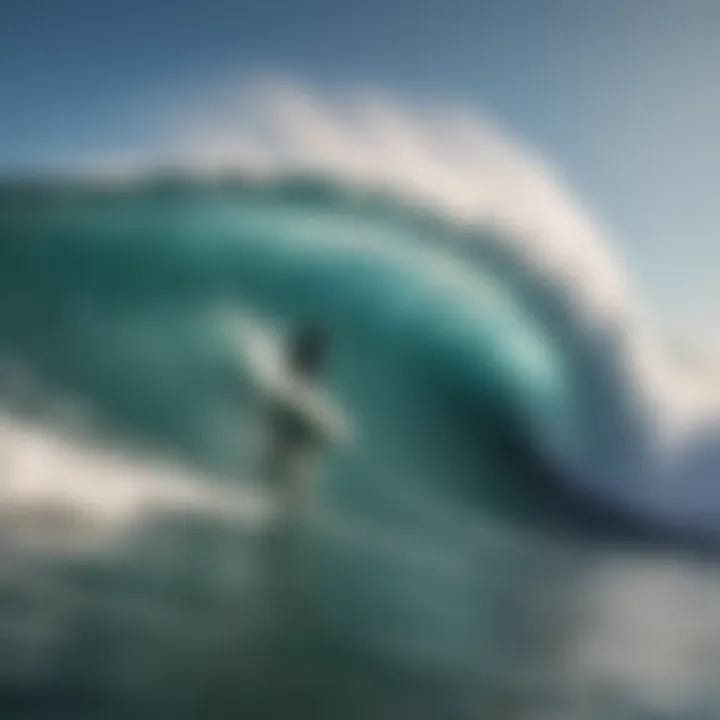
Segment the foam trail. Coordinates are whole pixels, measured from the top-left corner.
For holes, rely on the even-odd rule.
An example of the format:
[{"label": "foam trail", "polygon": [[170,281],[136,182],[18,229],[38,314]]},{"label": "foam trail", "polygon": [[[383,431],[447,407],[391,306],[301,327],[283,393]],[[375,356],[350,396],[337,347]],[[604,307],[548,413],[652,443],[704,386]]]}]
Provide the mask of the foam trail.
[{"label": "foam trail", "polygon": [[[161,512],[176,512],[184,509],[221,515],[226,514],[249,527],[261,525],[272,509],[269,499],[259,488],[239,486],[226,487],[210,484],[206,477],[192,475],[178,464],[132,460],[124,453],[108,448],[104,450],[88,445],[83,447],[51,430],[6,416],[0,418],[0,450],[3,460],[3,473],[0,491],[0,504],[6,532],[10,522],[16,522],[20,530],[29,525],[34,514],[38,516],[38,532],[42,535],[45,512],[69,513],[67,529],[72,535],[76,530],[81,537],[70,538],[71,542],[97,549],[131,531],[134,523],[142,522],[145,515]],[[63,538],[50,537],[46,550],[58,550]]]}]

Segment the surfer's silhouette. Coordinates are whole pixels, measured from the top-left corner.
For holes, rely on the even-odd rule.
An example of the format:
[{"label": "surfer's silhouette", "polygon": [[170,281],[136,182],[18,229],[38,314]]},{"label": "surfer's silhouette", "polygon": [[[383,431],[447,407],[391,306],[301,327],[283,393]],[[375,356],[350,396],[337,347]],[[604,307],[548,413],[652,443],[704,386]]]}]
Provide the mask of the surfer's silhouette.
[{"label": "surfer's silhouette", "polygon": [[268,421],[270,433],[268,453],[264,470],[265,478],[277,494],[281,513],[286,520],[295,519],[305,511],[313,498],[312,490],[318,471],[316,464],[320,448],[331,439],[331,428],[323,416],[323,408],[317,385],[321,374],[327,364],[331,341],[331,335],[327,328],[319,325],[311,325],[302,328],[295,333],[288,344],[285,365],[284,389],[270,399]]}]

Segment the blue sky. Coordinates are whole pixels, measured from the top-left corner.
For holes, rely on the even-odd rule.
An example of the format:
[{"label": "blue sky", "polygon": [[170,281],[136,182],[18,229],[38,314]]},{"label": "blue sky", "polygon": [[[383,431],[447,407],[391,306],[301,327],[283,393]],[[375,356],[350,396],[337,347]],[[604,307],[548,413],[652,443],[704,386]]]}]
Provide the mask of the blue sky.
[{"label": "blue sky", "polygon": [[264,0],[4,0],[0,6],[0,169],[23,169],[66,162],[103,148],[148,143],[147,113],[223,76],[272,72],[329,87],[358,83],[480,108],[562,170],[571,188],[600,220],[629,262],[641,295],[670,326],[685,325],[694,333],[713,335],[720,318],[720,292],[715,278],[720,262],[716,202],[720,160],[720,42],[720,3],[713,0],[432,0]]}]

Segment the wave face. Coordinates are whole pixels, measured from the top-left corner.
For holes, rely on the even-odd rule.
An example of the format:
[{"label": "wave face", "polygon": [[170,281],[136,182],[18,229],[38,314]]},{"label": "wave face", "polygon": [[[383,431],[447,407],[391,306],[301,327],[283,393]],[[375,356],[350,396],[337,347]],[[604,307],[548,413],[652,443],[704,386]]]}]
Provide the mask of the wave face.
[{"label": "wave face", "polygon": [[[694,612],[696,625],[676,627],[689,602],[696,609],[717,595],[712,567],[697,558],[714,544],[719,509],[714,491],[715,407],[709,383],[700,394],[675,379],[674,369],[646,334],[619,277],[579,218],[566,211],[555,235],[542,215],[551,203],[542,184],[510,188],[532,199],[523,218],[502,195],[488,202],[449,172],[441,176],[428,150],[420,162],[409,139],[430,126],[408,127],[374,104],[374,155],[298,95],[279,95],[269,106],[303,108],[304,127],[321,125],[325,144],[306,132],[271,156],[256,142],[253,172],[201,180],[182,177],[114,184],[9,183],[0,190],[0,381],[19,470],[8,469],[13,502],[27,501],[29,475],[35,488],[84,476],[124,488],[101,501],[89,491],[83,507],[111,507],[162,476],[190,476],[183,488],[153,495],[165,511],[125,510],[113,550],[54,560],[69,594],[89,584],[163,599],[148,628],[168,623],[166,639],[149,639],[139,620],[101,608],[62,616],[66,634],[25,694],[59,707],[81,700],[151,714],[244,712],[257,717],[279,717],[278,696],[316,717],[475,717],[479,709],[529,719],[541,711],[581,718],[598,708],[687,709],[708,702],[707,663],[695,664],[698,641],[713,649],[720,626],[710,615]],[[264,411],[242,366],[243,357],[273,363],[273,339],[310,322],[332,329],[331,362],[325,384],[353,420],[355,442],[329,452],[317,505],[300,542],[304,611],[288,606],[287,572],[268,576],[267,548],[245,520],[222,521],[216,508],[249,500],[201,501],[197,488],[249,486],[255,478],[255,436]],[[629,653],[624,622],[638,627],[629,598],[658,582],[684,591],[667,608],[653,595],[645,604],[656,612],[647,653]],[[182,536],[189,580],[158,584],[156,568],[145,561]],[[98,647],[126,647],[98,635],[126,622],[137,635],[105,677],[91,660]],[[29,702],[14,679],[1,700],[14,710]],[[215,578],[202,554],[211,543],[227,560]],[[503,144],[489,144],[497,164],[513,166]],[[203,148],[178,156],[197,171]],[[150,456],[174,465],[146,469],[137,458]],[[458,145],[469,129],[456,119],[452,135]],[[40,562],[37,550],[23,550],[25,563]],[[28,471],[23,456],[46,457]]]}]

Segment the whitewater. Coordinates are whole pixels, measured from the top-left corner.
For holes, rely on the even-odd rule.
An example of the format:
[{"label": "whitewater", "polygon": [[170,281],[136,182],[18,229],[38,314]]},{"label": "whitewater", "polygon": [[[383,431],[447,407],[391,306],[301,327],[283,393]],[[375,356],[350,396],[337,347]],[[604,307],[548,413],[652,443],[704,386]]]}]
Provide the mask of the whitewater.
[{"label": "whitewater", "polygon": [[[69,180],[4,184],[0,193],[0,353],[6,466],[4,494],[8,506],[27,508],[65,488],[63,501],[104,518],[86,531],[105,561],[139,533],[140,515],[187,508],[236,518],[245,555],[269,500],[251,477],[258,409],[246,363],[271,366],[284,330],[320,320],[336,334],[328,386],[358,427],[353,443],[331,452],[316,519],[307,532],[305,564],[313,607],[311,629],[288,628],[290,647],[301,633],[303,652],[272,675],[279,689],[301,676],[314,690],[307,717],[475,717],[478,711],[519,718],[639,717],[641,712],[712,713],[720,626],[711,609],[719,593],[714,562],[720,498],[714,486],[720,442],[720,382],[678,363],[653,333],[604,237],[545,163],[486,121],[464,111],[402,104],[373,93],[321,96],[293,84],[274,83],[206,93],[168,127],[153,153],[123,150],[68,167]],[[203,672],[201,665],[235,667],[264,653],[242,634],[254,617],[252,608],[223,617],[236,642],[222,642],[204,614],[185,622],[209,629],[203,640],[185,644],[191,683],[158,679],[154,692],[125,684],[121,696],[142,696],[143,713],[177,715],[179,704],[203,716],[208,691],[242,713],[253,685]],[[256,579],[232,596],[239,608],[261,582]],[[335,690],[320,692],[307,664]]]}]

